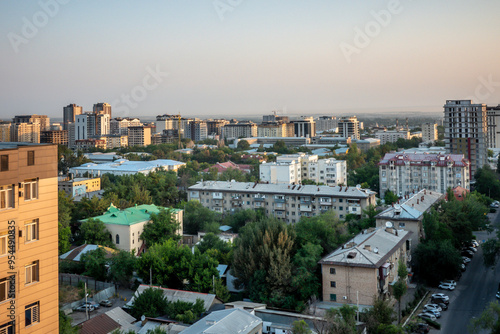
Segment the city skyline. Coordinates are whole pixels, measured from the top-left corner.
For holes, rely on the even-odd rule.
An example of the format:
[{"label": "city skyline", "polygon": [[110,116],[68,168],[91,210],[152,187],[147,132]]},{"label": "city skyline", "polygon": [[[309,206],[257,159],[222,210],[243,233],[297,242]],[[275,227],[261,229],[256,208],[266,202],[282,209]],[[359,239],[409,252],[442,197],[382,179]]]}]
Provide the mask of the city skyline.
[{"label": "city skyline", "polygon": [[0,33],[5,37],[0,41],[2,85],[0,96],[0,119],[8,119],[20,114],[40,114],[55,118],[62,117],[62,108],[72,102],[89,112],[95,102],[111,103],[114,117],[150,117],[166,113],[208,117],[215,115],[253,116],[283,109],[290,114],[329,114],[407,111],[441,112],[446,99],[473,99],[474,103],[500,104],[500,70],[494,65],[500,49],[493,42],[500,32],[500,25],[496,17],[500,4],[492,1],[477,1],[473,6],[467,1],[444,2],[380,1],[363,4],[337,2],[308,4],[297,1],[262,1],[154,2],[138,5],[128,2],[78,2],[58,0],[43,0],[39,2],[22,3],[7,1],[0,4]]}]

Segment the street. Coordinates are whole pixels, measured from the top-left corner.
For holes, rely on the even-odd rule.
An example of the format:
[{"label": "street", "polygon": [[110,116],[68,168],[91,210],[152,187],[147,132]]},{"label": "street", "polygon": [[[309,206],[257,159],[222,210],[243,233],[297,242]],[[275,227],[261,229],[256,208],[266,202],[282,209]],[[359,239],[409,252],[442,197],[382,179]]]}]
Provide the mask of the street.
[{"label": "street", "polygon": [[[482,249],[480,246],[477,252],[461,278],[457,283],[456,289],[452,292],[438,289],[433,289],[437,292],[442,292],[446,294],[450,297],[449,310],[442,312],[441,318],[437,320],[442,326],[442,330],[431,330],[431,333],[456,334],[463,333],[469,333],[468,328],[470,321],[473,317],[478,317],[489,303],[495,300],[495,295],[498,289],[500,281],[500,269],[498,265],[493,269],[486,269],[483,264]],[[490,234],[486,232],[480,231],[474,233],[480,243],[495,236],[496,230]],[[498,211],[497,213],[489,215],[495,228],[499,228],[500,215]],[[480,333],[487,333],[490,331],[483,331]]]}]

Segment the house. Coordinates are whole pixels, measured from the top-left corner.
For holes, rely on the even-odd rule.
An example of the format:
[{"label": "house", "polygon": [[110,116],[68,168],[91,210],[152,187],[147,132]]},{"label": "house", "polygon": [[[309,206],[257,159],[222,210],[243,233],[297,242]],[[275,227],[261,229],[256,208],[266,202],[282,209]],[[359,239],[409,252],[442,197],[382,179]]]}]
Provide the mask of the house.
[{"label": "house", "polygon": [[250,173],[252,169],[252,165],[242,164],[236,164],[230,161],[226,162],[220,163],[219,162],[209,168],[205,169],[201,172],[206,173],[208,173],[212,167],[216,169],[218,174],[221,174],[226,171],[230,169],[233,169],[241,171],[243,173]]},{"label": "house", "polygon": [[132,324],[137,320],[134,318],[119,307],[116,307],[108,311],[103,314],[97,315],[79,325],[80,329],[80,334],[107,334],[115,330],[120,329],[126,331],[132,330],[134,332],[138,328]]},{"label": "house", "polygon": [[429,211],[435,203],[444,198],[443,194],[434,191],[424,190],[405,196],[400,204],[395,204],[375,216],[376,222],[376,227],[383,228],[390,224],[393,228],[401,229],[412,232],[411,245],[413,251],[419,244],[420,238],[425,238],[423,226],[423,214]]},{"label": "house", "polygon": [[220,333],[255,334],[262,334],[263,323],[261,319],[239,308],[234,308],[232,309],[227,309],[213,312],[198,321],[188,328],[182,331],[180,334]]},{"label": "house", "polygon": [[263,334],[286,334],[291,333],[294,321],[303,321],[307,324],[308,328],[316,333],[314,330],[326,322],[323,318],[309,315],[272,309],[269,309],[265,308],[255,308],[253,313],[263,321]]},{"label": "house", "polygon": [[343,304],[350,304],[373,305],[374,297],[383,298],[389,295],[389,286],[397,281],[398,277],[397,273],[400,259],[406,265],[409,256],[411,232],[392,228],[373,228],[361,232],[348,242],[319,261],[321,267],[323,300]]},{"label": "house", "polygon": [[140,237],[145,225],[150,221],[150,217],[152,213],[158,214],[162,208],[173,213],[173,217],[179,224],[178,234],[182,236],[183,224],[183,210],[179,209],[166,208],[154,205],[139,205],[121,210],[112,204],[103,215],[92,218],[102,221],[111,235],[112,239],[119,250],[132,251],[136,252],[140,251],[143,246],[143,242]]},{"label": "house", "polygon": [[174,302],[179,300],[191,303],[195,303],[197,299],[203,300],[204,304],[205,310],[209,311],[210,310],[218,307],[218,306],[222,307],[222,301],[216,297],[216,295],[212,294],[181,290],[171,289],[148,285],[140,284],[133,296],[130,300],[126,305],[130,308],[133,304],[134,300],[148,288],[161,289],[163,293],[167,300]]},{"label": "house", "polygon": [[[470,191],[460,186],[457,186],[452,189],[455,199],[459,201],[463,201],[469,193]],[[446,194],[446,200],[448,200],[448,194]]]}]

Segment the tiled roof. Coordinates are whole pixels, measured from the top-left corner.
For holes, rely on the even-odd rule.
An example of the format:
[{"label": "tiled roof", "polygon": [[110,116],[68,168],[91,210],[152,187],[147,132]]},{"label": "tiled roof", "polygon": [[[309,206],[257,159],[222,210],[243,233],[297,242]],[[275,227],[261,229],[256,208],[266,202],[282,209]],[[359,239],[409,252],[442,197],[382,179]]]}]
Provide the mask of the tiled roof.
[{"label": "tiled roof", "polygon": [[410,163],[410,165],[427,165],[429,166],[433,164],[436,166],[448,166],[449,162],[453,167],[465,167],[469,166],[469,161],[465,159],[463,155],[459,154],[437,154],[415,153],[386,153],[379,163],[379,165],[389,165],[390,162],[392,162],[396,165],[405,165],[406,163]]},{"label": "tiled roof", "polygon": [[254,329],[258,326],[262,324],[262,320],[254,315],[250,314],[250,313],[237,308],[217,311],[211,313],[180,333],[181,334],[211,334],[234,333],[242,334],[255,333]]},{"label": "tiled roof", "polygon": [[380,267],[400,246],[403,242],[407,240],[412,232],[401,230],[394,230],[390,232],[378,227],[372,232],[364,231],[356,236],[347,243],[322,259],[319,264],[330,264],[356,266],[374,268]]},{"label": "tiled roof", "polygon": [[150,220],[150,215],[153,213],[158,214],[162,208],[168,211],[170,210],[174,213],[181,211],[180,209],[166,208],[154,205],[155,204],[147,205],[148,204],[139,205],[121,210],[117,209],[112,203],[105,214],[91,218],[96,219],[101,221],[106,224],[122,225],[126,225],[130,226],[139,223],[145,222]]},{"label": "tiled roof", "polygon": [[226,162],[220,163],[219,162],[212,166],[212,167],[203,170],[202,172],[209,172],[210,168],[215,168],[219,174],[229,169],[236,169],[246,173],[250,172],[251,168],[251,166],[246,164],[236,164],[230,161]]},{"label": "tiled roof", "polygon": [[107,315],[106,314],[102,314],[94,317],[84,322],[80,326],[80,334],[107,334],[116,329],[120,328],[120,324],[119,324]]}]

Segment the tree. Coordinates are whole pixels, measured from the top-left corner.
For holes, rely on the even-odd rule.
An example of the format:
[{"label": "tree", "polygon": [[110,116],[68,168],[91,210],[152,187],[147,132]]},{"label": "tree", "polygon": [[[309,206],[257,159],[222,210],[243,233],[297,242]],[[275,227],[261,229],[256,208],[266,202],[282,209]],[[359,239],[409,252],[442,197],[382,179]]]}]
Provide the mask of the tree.
[{"label": "tree", "polygon": [[71,317],[67,316],[63,311],[59,311],[59,333],[62,334],[78,334],[79,331],[77,327],[73,327],[71,324],[72,320]]},{"label": "tree", "polygon": [[393,289],[394,298],[398,301],[398,323],[400,323],[401,309],[401,300],[402,296],[406,293],[407,289],[406,281],[400,279],[394,284]]},{"label": "tree", "polygon": [[459,273],[462,262],[462,258],[459,252],[452,244],[451,240],[444,240],[440,241],[430,240],[430,241],[420,243],[415,250],[413,258],[413,265],[415,273],[430,285],[435,285],[439,282],[450,277],[454,277]]},{"label": "tree", "polygon": [[388,190],[385,192],[384,199],[386,205],[390,205],[397,202],[399,199],[399,197],[390,190]]},{"label": "tree", "polygon": [[180,240],[181,236],[177,233],[179,229],[180,225],[176,220],[172,213],[172,210],[168,210],[161,208],[158,214],[152,213],[150,217],[150,222],[146,223],[143,231],[140,236],[140,239],[144,240],[144,241],[148,247],[158,243],[162,243],[169,239]]},{"label": "tree", "polygon": [[[368,333],[381,334],[386,334],[383,330],[384,326],[380,327],[380,325],[391,325],[395,319],[394,314],[394,310],[390,304],[388,300],[383,300],[375,298],[374,303],[372,308],[368,310],[365,314],[365,322],[367,326]],[[378,329],[381,328],[381,331]]]},{"label": "tree", "polygon": [[119,284],[126,287],[128,286],[132,278],[136,263],[137,259],[133,253],[122,250],[120,250],[112,255],[109,261],[109,279],[116,284]]},{"label": "tree", "polygon": [[200,242],[197,246],[198,250],[203,254],[209,250],[213,250],[215,252],[211,253],[215,256],[219,263],[229,265],[231,262],[232,252],[233,248],[231,243],[223,240],[213,233],[207,233]]},{"label": "tree", "polygon": [[304,320],[300,320],[298,321],[294,321],[292,324],[292,334],[308,334],[312,333],[312,332],[307,324]]},{"label": "tree", "polygon": [[78,235],[80,244],[93,244],[115,248],[115,246],[112,240],[110,232],[106,228],[105,224],[101,221],[97,219],[90,218],[83,222],[80,227]]},{"label": "tree", "polygon": [[498,261],[498,257],[500,256],[500,232],[497,233],[497,238],[493,238],[488,240],[482,244],[483,256],[484,265],[488,268],[494,266],[495,266]]},{"label": "tree", "polygon": [[101,246],[96,249],[88,252],[82,255],[80,260],[85,268],[84,275],[92,277],[99,281],[105,281],[107,276],[106,269],[107,260],[106,259],[106,252]]},{"label": "tree", "polygon": [[59,254],[66,253],[70,248],[70,244],[71,230],[70,226],[71,218],[71,213],[74,206],[73,201],[68,197],[64,191],[59,191],[58,196],[58,218],[59,222],[58,226]]},{"label": "tree", "polygon": [[240,139],[238,142],[237,146],[237,150],[242,151],[242,150],[246,150],[250,149],[250,145],[247,140]]},{"label": "tree", "polygon": [[190,201],[185,204],[184,211],[184,225],[183,223],[185,233],[190,234],[196,234],[203,229],[204,225],[208,223],[217,222],[219,219],[215,212],[207,208],[203,207],[203,205],[197,201]]},{"label": "tree", "polygon": [[152,288],[147,288],[138,296],[134,298],[134,300],[132,304],[131,313],[136,319],[140,319],[142,315],[155,318],[166,314],[168,309],[168,302],[163,293],[162,289]]},{"label": "tree", "polygon": [[252,222],[243,228],[235,242],[234,257],[232,270],[237,279],[237,284],[242,285],[248,290],[252,299],[258,301],[268,303],[273,306],[284,306],[288,301],[291,292],[290,285],[292,278],[292,264],[291,260],[295,237],[293,229],[285,223],[274,219],[269,218],[256,222]]},{"label": "tree", "polygon": [[224,224],[231,226],[234,233],[238,233],[240,229],[248,223],[251,222],[257,221],[265,217],[263,210],[258,210],[249,209],[245,210],[237,210],[233,213],[226,216],[224,220]]},{"label": "tree", "polygon": [[496,174],[487,163],[481,168],[476,169],[475,179],[476,181],[475,185],[475,189],[479,192],[488,196],[489,197],[496,199],[500,198],[500,182],[498,179]]},{"label": "tree", "polygon": [[491,302],[488,306],[481,314],[478,318],[473,318],[470,323],[469,327],[469,331],[473,333],[478,333],[483,329],[490,330],[492,334],[500,334],[500,303],[496,302]]}]

